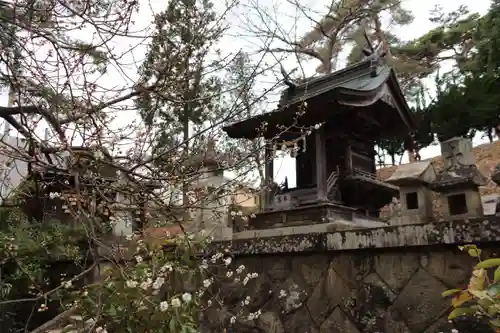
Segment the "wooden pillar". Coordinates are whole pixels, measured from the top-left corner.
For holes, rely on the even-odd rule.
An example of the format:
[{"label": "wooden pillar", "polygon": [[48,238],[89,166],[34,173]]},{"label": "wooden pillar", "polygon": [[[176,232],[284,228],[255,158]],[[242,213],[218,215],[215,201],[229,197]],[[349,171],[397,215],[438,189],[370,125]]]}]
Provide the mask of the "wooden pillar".
[{"label": "wooden pillar", "polygon": [[316,173],[317,193],[317,197],[318,201],[327,201],[327,186],[326,163],[326,145],[324,125],[315,131],[316,165]]},{"label": "wooden pillar", "polygon": [[271,141],[267,141],[265,145],[265,191],[264,195],[263,206],[264,210],[265,210],[271,207],[273,198],[271,191],[269,191],[273,182],[274,174],[274,158],[273,145]]},{"label": "wooden pillar", "polygon": [[352,159],[352,152],[351,147],[349,142],[348,141],[345,147],[345,161],[346,165],[345,165],[347,173],[348,174],[352,173],[353,172]]}]

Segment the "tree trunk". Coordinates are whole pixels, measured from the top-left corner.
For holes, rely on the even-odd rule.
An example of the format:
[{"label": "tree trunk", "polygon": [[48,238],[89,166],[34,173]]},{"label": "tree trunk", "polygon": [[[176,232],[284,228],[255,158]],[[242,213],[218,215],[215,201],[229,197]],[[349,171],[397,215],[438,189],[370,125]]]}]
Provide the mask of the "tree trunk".
[{"label": "tree trunk", "polygon": [[[190,106],[188,101],[185,102],[183,113],[183,139],[185,144],[184,147],[184,159],[183,159],[186,163],[190,163],[189,156],[189,120]],[[190,218],[189,209],[189,198],[188,194],[189,188],[189,184],[186,179],[183,179],[182,187],[182,191],[184,212],[184,223],[188,222]]]}]

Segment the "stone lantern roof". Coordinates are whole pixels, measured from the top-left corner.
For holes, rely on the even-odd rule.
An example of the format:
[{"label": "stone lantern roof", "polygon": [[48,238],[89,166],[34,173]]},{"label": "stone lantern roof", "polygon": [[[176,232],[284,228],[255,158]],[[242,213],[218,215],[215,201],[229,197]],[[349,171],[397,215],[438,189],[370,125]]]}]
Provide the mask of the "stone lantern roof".
[{"label": "stone lantern roof", "polygon": [[394,173],[390,177],[385,180],[386,182],[400,187],[404,186],[427,185],[435,181],[436,177],[436,172],[430,160],[426,161],[422,161],[399,165]]},{"label": "stone lantern roof", "polygon": [[219,168],[228,163],[229,163],[230,159],[227,155],[222,153],[218,152],[215,146],[216,142],[216,139],[208,139],[206,145],[206,150],[198,153],[193,156],[189,164],[193,169],[206,168],[212,170]]}]

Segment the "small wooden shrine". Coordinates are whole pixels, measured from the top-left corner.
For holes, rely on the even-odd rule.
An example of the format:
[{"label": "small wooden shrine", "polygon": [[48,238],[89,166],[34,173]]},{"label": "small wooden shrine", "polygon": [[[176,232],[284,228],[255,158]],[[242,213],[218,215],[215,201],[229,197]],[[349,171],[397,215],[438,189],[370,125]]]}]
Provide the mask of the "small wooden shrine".
[{"label": "small wooden shrine", "polygon": [[[384,63],[384,54],[378,49],[361,61],[331,74],[307,80],[298,84],[287,82],[288,87],[282,94],[278,109],[225,127],[224,131],[232,138],[255,139],[262,136],[266,142],[266,177],[271,190],[264,203],[264,212],[280,211],[321,204],[336,207],[335,211],[358,212],[366,216],[378,217],[379,209],[391,201],[393,196],[398,196],[398,188],[376,178],[375,143],[382,138],[407,137],[416,129],[415,121],[402,93],[393,69]],[[296,188],[289,189],[287,184],[278,185],[273,183],[273,160],[276,150],[289,149],[296,158]]]}]

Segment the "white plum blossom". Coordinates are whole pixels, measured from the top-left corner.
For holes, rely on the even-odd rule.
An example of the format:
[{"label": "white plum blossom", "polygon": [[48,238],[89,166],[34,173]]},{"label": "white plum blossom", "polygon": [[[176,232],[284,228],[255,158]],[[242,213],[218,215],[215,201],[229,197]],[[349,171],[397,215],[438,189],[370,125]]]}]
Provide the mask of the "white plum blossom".
[{"label": "white plum blossom", "polygon": [[147,278],[146,281],[142,282],[140,286],[141,289],[146,290],[151,286],[153,282],[151,278]]},{"label": "white plum blossom", "polygon": [[232,261],[232,258],[230,257],[228,257],[224,259],[224,263],[227,267],[228,266],[231,264]]},{"label": "white plum blossom", "polygon": [[247,277],[249,276],[245,277],[242,283],[244,285],[246,285],[249,281],[249,277]]},{"label": "white plum blossom", "polygon": [[163,265],[160,270],[162,272],[171,272],[173,271],[173,267],[172,264],[168,263],[164,265]]},{"label": "white plum blossom", "polygon": [[261,312],[261,310],[259,310],[253,313],[250,313],[247,318],[248,320],[252,320],[256,319],[260,316]]},{"label": "white plum blossom", "polygon": [[250,296],[247,296],[241,303],[242,306],[248,305],[250,302]]},{"label": "white plum blossom", "polygon": [[129,288],[136,288],[138,283],[135,281],[131,280],[127,280],[126,282],[126,286]]},{"label": "white plum blossom", "polygon": [[209,279],[205,279],[203,282],[203,286],[206,288],[208,288],[212,283],[213,282]]},{"label": "white plum blossom", "polygon": [[167,311],[169,306],[168,302],[167,301],[164,301],[160,302],[160,311],[163,312]]},{"label": "white plum blossom", "polygon": [[237,273],[240,274],[242,273],[245,268],[245,267],[244,265],[240,265],[236,270]]},{"label": "white plum blossom", "polygon": [[63,288],[67,288],[65,289],[71,288],[72,284],[72,283],[69,279],[68,281],[64,281],[62,284]]},{"label": "white plum blossom", "polygon": [[181,306],[181,302],[179,298],[173,298],[171,301],[171,303],[172,307],[177,308],[179,308]]},{"label": "white plum blossom", "polygon": [[98,333],[107,333],[107,330],[104,328],[99,326],[99,327],[96,328],[95,332]]},{"label": "white plum blossom", "polygon": [[182,296],[182,300],[186,303],[188,303],[192,300],[192,296],[191,294],[186,292],[186,294],[185,292]]},{"label": "white plum blossom", "polygon": [[41,304],[39,309],[36,311],[41,312],[48,310],[48,308],[46,304]]},{"label": "white plum blossom", "polygon": [[221,253],[216,253],[216,254],[212,256],[210,260],[212,263],[216,263],[219,258],[220,260],[223,256],[223,254]]},{"label": "white plum blossom", "polygon": [[157,289],[156,290],[161,288],[165,282],[165,278],[161,277],[158,277],[153,284],[153,289]]},{"label": "white plum blossom", "polygon": [[226,272],[226,277],[231,278],[233,275],[233,271],[230,270]]},{"label": "white plum blossom", "polygon": [[140,263],[144,260],[143,259],[142,257],[138,255],[138,256],[135,257],[135,258],[138,263]]},{"label": "white plum blossom", "polygon": [[233,324],[236,322],[236,317],[234,316],[233,315],[230,319],[230,323]]}]

